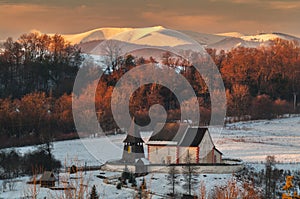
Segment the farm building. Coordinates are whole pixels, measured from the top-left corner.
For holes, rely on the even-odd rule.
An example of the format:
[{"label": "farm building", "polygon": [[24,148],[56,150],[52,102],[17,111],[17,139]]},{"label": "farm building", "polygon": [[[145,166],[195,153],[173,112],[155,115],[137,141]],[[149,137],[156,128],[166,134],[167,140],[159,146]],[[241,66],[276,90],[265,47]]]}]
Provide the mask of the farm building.
[{"label": "farm building", "polygon": [[213,164],[222,162],[222,154],[214,145],[208,129],[209,128],[203,127],[193,127],[186,123],[177,123],[173,122],[175,123],[157,124],[157,125],[147,144],[148,148],[148,158],[151,164],[174,164],[197,163],[208,163]]}]

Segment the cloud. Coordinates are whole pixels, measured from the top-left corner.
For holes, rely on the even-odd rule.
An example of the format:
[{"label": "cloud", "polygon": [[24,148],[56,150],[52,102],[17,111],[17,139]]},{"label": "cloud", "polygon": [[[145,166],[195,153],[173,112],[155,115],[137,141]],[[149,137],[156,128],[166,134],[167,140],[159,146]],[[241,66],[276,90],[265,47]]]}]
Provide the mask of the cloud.
[{"label": "cloud", "polygon": [[300,7],[300,2],[297,0],[250,0],[252,1],[246,0],[226,0],[232,3],[239,4],[257,4],[261,6],[261,7],[278,10],[282,10],[299,9]]},{"label": "cloud", "polygon": [[[283,10],[289,10],[299,9],[300,7],[300,3],[298,0],[297,2],[291,1],[272,1],[274,2],[269,2],[270,6],[274,9]],[[298,11],[300,10],[296,10]]]},{"label": "cloud", "polygon": [[119,0],[54,0],[49,1],[41,0],[0,0],[0,18],[5,20],[0,20],[0,40],[8,36],[17,35],[32,29],[37,29],[43,32],[60,33],[77,33],[100,27],[141,27],[157,25],[162,25],[171,29],[190,30],[205,32],[209,33],[231,31],[237,31],[245,33],[252,33],[260,30],[271,31],[278,31],[290,33],[291,30],[296,33],[300,34],[300,29],[298,20],[300,17],[300,2],[289,0],[251,0],[205,0],[201,1],[197,0],[185,0],[184,4],[179,0],[143,0],[139,1],[135,0],[129,0],[125,1]]},{"label": "cloud", "polygon": [[93,5],[100,4],[99,2],[91,0],[52,0],[46,1],[48,0],[0,0],[0,5],[33,5],[42,6],[61,7],[76,7],[80,5],[85,4]]},{"label": "cloud", "polygon": [[142,13],[142,18],[149,23],[154,24],[161,24],[170,27],[178,29],[191,28],[196,29],[200,29],[205,30],[205,27],[216,25],[221,18],[222,20],[221,16],[205,15],[178,15],[177,13],[173,12],[163,12],[159,13],[155,12],[146,12]]}]

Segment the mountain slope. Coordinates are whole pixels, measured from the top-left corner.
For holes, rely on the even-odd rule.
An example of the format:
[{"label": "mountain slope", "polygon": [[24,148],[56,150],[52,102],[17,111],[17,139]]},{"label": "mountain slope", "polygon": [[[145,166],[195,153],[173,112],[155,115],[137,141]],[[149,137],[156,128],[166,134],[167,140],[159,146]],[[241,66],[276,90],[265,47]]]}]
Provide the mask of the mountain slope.
[{"label": "mountain slope", "polygon": [[134,29],[132,28],[99,28],[93,30],[77,34],[71,34],[63,35],[65,39],[69,41],[73,44],[83,43],[92,41],[97,40],[104,40],[109,39],[114,36],[120,33]]},{"label": "mountain slope", "polygon": [[[184,30],[178,31],[167,29],[161,26],[153,26],[155,27],[137,28],[100,28],[78,34],[73,34],[63,35],[65,39],[69,41],[73,44],[79,44],[82,48],[83,52],[89,52],[100,43],[105,40],[110,39],[118,40],[125,43],[129,43],[134,45],[157,46],[167,46],[171,47],[178,46],[183,46],[191,44],[194,40],[196,41],[205,47],[218,49],[218,51],[222,49],[227,50],[241,46],[255,48],[264,45],[270,45],[270,41],[278,38],[292,41],[293,40],[300,42],[300,38],[282,33],[263,33],[255,35],[246,35],[236,32],[213,34],[200,33],[198,32]],[[184,35],[177,33],[181,31]]]},{"label": "mountain slope", "polygon": [[216,35],[228,37],[233,37],[240,38],[245,35],[241,34],[243,33],[235,32],[228,32],[226,33],[220,33],[216,34]]},{"label": "mountain slope", "polygon": [[206,46],[209,48],[220,50],[224,50],[227,51],[232,49],[233,48],[244,46],[243,47],[255,48],[260,46],[261,44],[260,42],[250,41],[246,41],[240,38],[234,37],[228,37],[220,41],[213,44]]},{"label": "mountain slope", "polygon": [[247,41],[264,42],[274,40],[278,38],[280,39],[289,40],[299,40],[300,42],[300,39],[294,36],[288,35],[289,34],[277,33],[262,33],[262,34],[246,36],[242,36],[241,38],[246,41]]}]

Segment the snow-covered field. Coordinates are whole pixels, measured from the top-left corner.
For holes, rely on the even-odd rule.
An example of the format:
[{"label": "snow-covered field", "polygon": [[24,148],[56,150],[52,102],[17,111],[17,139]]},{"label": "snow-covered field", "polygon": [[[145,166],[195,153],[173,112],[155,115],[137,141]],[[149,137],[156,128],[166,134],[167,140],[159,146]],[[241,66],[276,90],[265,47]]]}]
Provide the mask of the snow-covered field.
[{"label": "snow-covered field", "polygon": [[[242,122],[229,124],[222,130],[220,135],[211,134],[217,148],[223,153],[225,157],[236,158],[241,159],[247,162],[255,162],[253,163],[264,161],[267,155],[274,155],[277,161],[285,163],[291,163],[300,162],[300,117],[293,117],[280,119]],[[80,164],[86,163],[93,166],[102,164],[108,160],[120,158],[122,155],[123,141],[126,135],[124,134],[105,137],[93,138],[87,138],[78,140],[74,140],[55,142],[53,150],[54,156],[68,166],[75,162]],[[16,148],[19,152],[24,153],[31,150],[35,150],[33,146]],[[146,132],[141,134],[146,143],[151,134],[150,132]],[[144,152],[147,152],[146,147]]]},{"label": "snow-covered field", "polygon": [[[73,186],[80,183],[89,187],[85,193],[89,195],[92,186],[95,185],[99,198],[112,199],[129,199],[133,198],[138,192],[128,184],[128,188],[117,189],[115,184],[105,184],[102,179],[95,177],[99,174],[99,170],[85,173],[78,174],[78,179],[73,179],[69,180],[69,184]],[[147,188],[152,194],[152,199],[165,198],[166,194],[171,193],[171,185],[167,183],[169,182],[167,179],[167,174],[150,174],[145,177]],[[197,177],[198,180],[195,187],[192,188],[192,193],[199,195],[200,191],[200,187],[201,183],[205,184],[206,190],[208,194],[211,191],[217,186],[224,186],[231,180],[232,176],[231,174],[217,175],[219,174],[202,174]],[[15,179],[15,191],[10,191],[0,192],[0,198],[10,199],[14,199],[25,198],[33,195],[34,191],[34,185],[29,185],[24,182],[28,181],[30,178],[28,177],[21,178]],[[42,188],[37,185],[35,186],[37,197],[38,199],[51,198],[64,198],[65,191],[57,191],[51,190],[47,188]],[[184,186],[185,183],[182,175],[177,178],[176,191],[178,193],[186,193]],[[106,172],[101,173],[106,176],[120,175],[120,173]],[[71,177],[68,174],[62,173],[60,175],[60,180]],[[137,185],[140,186],[143,180],[143,176],[136,179]],[[63,185],[63,183],[59,183],[61,187],[67,187],[67,185]]]},{"label": "snow-covered field", "polygon": [[[258,170],[263,169],[264,165],[260,163],[264,161],[267,155],[274,155],[281,164],[276,165],[280,169],[300,170],[300,117],[291,117],[282,119],[241,122],[226,125],[220,134],[216,135],[212,134],[213,139],[217,148],[224,153],[225,157],[237,158],[245,161]],[[108,160],[121,158],[123,142],[126,135],[116,135],[114,136],[95,138],[87,138],[79,140],[75,140],[55,142],[53,150],[54,156],[65,164],[69,166],[73,164],[82,165],[99,165]],[[130,188],[124,188],[117,190],[115,185],[110,185],[104,184],[102,179],[95,177],[100,171],[87,172],[85,179],[88,179],[89,190],[95,184],[100,195],[100,198],[133,198],[134,190]],[[161,198],[162,195],[170,192],[170,186],[167,182],[167,174],[148,174],[146,178],[147,185],[151,191],[157,193],[151,198]],[[32,186],[25,183],[29,178],[25,177],[17,179],[15,191],[10,191],[2,192],[3,186],[0,189],[0,198],[20,198],[25,196],[32,190]],[[207,189],[213,189],[215,186],[224,185],[232,178],[232,174],[217,175],[219,174],[200,174],[197,181],[203,181]],[[60,198],[61,192],[43,188],[38,188],[39,193],[37,198]],[[176,188],[178,192],[184,193],[183,184],[183,178],[182,175]],[[20,153],[24,153],[34,149],[34,146],[17,148]],[[146,142],[151,133],[145,132],[142,136]],[[197,183],[197,187],[193,188],[198,194],[200,183]],[[117,173],[105,172],[106,177]],[[141,184],[142,178],[137,178],[137,184]],[[60,173],[61,177],[68,174]],[[4,182],[0,181],[1,185]]]},{"label": "snow-covered field", "polygon": [[221,136],[215,143],[218,148],[227,156],[241,159],[248,162],[259,162],[264,161],[267,155],[274,155],[277,161],[284,163],[300,163],[300,117],[293,117],[289,118],[280,119],[242,122],[230,124],[223,130]]}]

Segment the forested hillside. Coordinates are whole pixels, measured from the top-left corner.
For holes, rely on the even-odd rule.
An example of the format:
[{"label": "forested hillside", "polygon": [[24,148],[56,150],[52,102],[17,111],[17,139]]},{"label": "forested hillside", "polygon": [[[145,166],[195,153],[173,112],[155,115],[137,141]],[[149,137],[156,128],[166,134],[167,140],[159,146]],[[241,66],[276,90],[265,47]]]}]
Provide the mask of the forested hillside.
[{"label": "forested hillside", "polygon": [[[179,120],[181,107],[190,111],[200,110],[201,124],[208,125],[210,118],[211,105],[209,91],[203,79],[191,63],[181,58],[175,58],[168,53],[162,53],[162,60],[157,60],[152,57],[136,57],[132,55],[117,58],[117,62],[107,63],[107,68],[100,80],[95,79],[96,66],[87,62],[81,65],[83,59],[78,46],[70,44],[59,35],[50,36],[32,33],[22,35],[16,42],[9,38],[4,44],[4,50],[0,55],[0,138],[8,142],[2,142],[2,147],[46,142],[55,139],[67,139],[76,137],[72,113],[72,88],[78,70],[80,66],[86,71],[86,77],[90,82],[82,92],[87,93],[97,84],[97,93],[95,97],[95,104],[97,116],[103,130],[109,132],[119,128],[114,121],[111,109],[111,97],[115,86],[119,79],[127,72],[138,65],[146,63],[163,64],[166,68],[179,70],[179,75],[184,76],[192,86],[198,99],[190,98],[184,100],[199,103],[199,107],[180,106],[177,97],[167,88],[158,84],[148,84],[142,86],[132,94],[130,102],[130,114],[135,117],[138,124],[144,125],[149,123],[149,108],[155,104],[163,105],[168,114],[168,120]],[[285,113],[293,113],[298,111],[296,100],[300,89],[299,83],[300,71],[300,50],[296,42],[277,39],[268,47],[251,48],[239,47],[227,52],[207,49],[207,51],[214,61],[220,71],[225,84],[227,100],[227,116],[234,116],[238,119],[249,118],[255,119],[262,118],[273,118]],[[91,109],[82,113],[82,122],[88,121],[91,114],[95,114]],[[79,103],[73,106],[83,106],[87,101],[84,96],[75,94]]]}]

